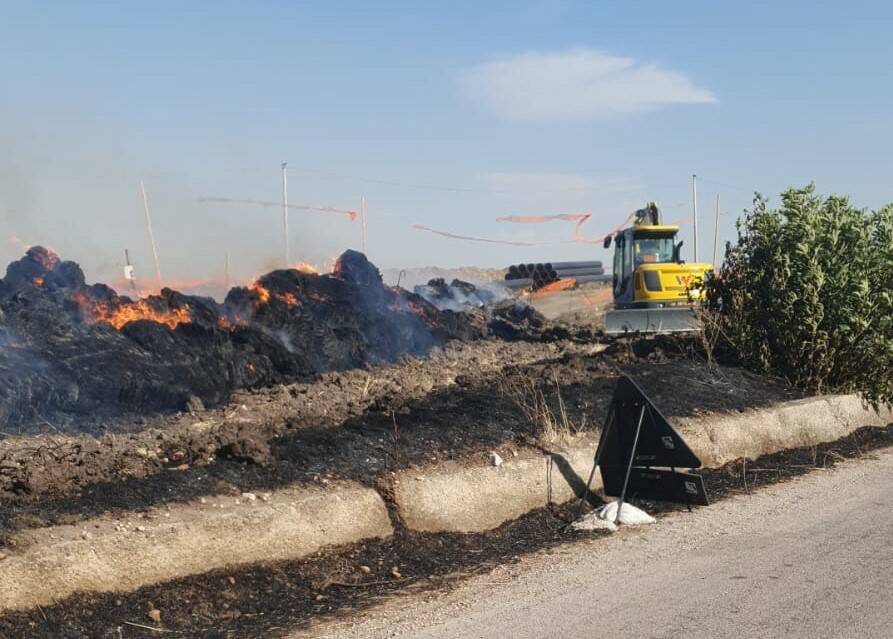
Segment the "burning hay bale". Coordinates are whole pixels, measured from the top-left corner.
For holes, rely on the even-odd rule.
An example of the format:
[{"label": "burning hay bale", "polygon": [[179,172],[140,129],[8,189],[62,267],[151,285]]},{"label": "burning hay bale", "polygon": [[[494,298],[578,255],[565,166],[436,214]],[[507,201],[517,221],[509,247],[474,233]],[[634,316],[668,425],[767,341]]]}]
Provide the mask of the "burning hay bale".
[{"label": "burning hay bale", "polygon": [[395,360],[404,355],[423,355],[449,338],[479,338],[487,332],[486,323],[475,317],[441,311],[420,296],[383,285],[379,271],[362,254],[349,250],[340,257],[332,274],[323,275],[292,269],[269,272],[247,287],[232,288],[222,305],[213,300],[164,289],[159,295],[133,300],[102,284],[87,285],[81,267],[41,247],[33,247],[19,260],[10,264],[0,284],[0,420],[18,427],[60,414],[71,416],[89,429],[89,420],[121,413],[182,409],[193,396],[208,406],[221,403],[233,389],[310,378],[324,371],[340,370]]}]

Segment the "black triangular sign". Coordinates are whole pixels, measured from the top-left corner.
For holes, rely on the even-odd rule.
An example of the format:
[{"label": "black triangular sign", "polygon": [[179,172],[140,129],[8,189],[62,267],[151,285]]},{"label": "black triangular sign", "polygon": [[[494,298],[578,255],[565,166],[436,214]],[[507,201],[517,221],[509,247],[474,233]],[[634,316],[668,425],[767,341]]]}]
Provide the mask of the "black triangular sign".
[{"label": "black triangular sign", "polygon": [[[693,473],[677,472],[652,468],[635,467],[631,469],[627,491],[627,495],[658,500],[685,503],[695,505],[708,505],[708,499],[702,476]],[[604,494],[617,497],[622,494],[625,469],[618,467],[609,467],[602,472],[604,483]]]},{"label": "black triangular sign", "polygon": [[657,408],[633,380],[626,376],[621,376],[617,383],[609,410],[612,414],[613,427],[604,429],[601,445],[605,447],[600,462],[604,474],[604,467],[620,466],[625,469],[629,464],[629,455],[632,450],[638,423],[641,417],[642,425],[632,466],[640,467],[699,468],[702,463]]}]

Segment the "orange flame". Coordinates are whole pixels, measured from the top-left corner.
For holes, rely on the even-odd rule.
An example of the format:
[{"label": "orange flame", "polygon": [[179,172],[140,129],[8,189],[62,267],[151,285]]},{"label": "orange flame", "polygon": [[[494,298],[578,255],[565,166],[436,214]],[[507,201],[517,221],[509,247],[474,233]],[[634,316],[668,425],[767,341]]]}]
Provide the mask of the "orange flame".
[{"label": "orange flame", "polygon": [[192,320],[187,306],[167,311],[158,311],[154,309],[144,300],[139,301],[113,309],[104,304],[96,305],[94,312],[95,320],[107,323],[119,330],[124,326],[132,322],[140,320],[147,320],[167,325],[171,330],[182,323],[188,323]]},{"label": "orange flame", "polygon": [[191,323],[191,318],[188,305],[176,309],[160,310],[154,308],[145,300],[138,300],[134,302],[124,303],[118,306],[113,305],[108,302],[99,302],[82,293],[75,293],[74,298],[82,310],[88,322],[93,323],[102,322],[110,325],[118,330],[130,323],[141,320],[146,320],[166,325],[173,330],[180,324]]},{"label": "orange flame", "polygon": [[282,300],[289,306],[298,306],[300,303],[296,297],[290,292],[281,295],[277,295],[277,298]]},{"label": "orange flame", "polygon": [[259,281],[255,281],[250,284],[248,288],[258,296],[258,301],[259,305],[266,304],[268,303],[270,298],[270,294],[269,290],[264,287]]},{"label": "orange flame", "polygon": [[44,278],[42,277],[36,277],[32,279],[32,284],[37,287],[43,287],[44,283]]},{"label": "orange flame", "polygon": [[300,305],[300,302],[293,293],[289,292],[285,293],[271,292],[258,281],[254,281],[248,288],[255,293],[258,297],[255,308],[268,304],[272,298],[279,300],[292,307]]},{"label": "orange flame", "polygon": [[304,273],[313,274],[320,274],[320,271],[313,265],[302,261],[291,267],[294,269]]}]

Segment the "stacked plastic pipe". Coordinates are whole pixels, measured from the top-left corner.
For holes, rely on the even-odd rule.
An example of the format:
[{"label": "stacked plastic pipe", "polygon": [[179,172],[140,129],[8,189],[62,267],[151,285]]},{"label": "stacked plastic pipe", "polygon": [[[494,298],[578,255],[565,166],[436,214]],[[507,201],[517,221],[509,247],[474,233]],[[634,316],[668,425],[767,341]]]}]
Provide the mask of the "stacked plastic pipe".
[{"label": "stacked plastic pipe", "polygon": [[574,262],[534,263],[512,265],[508,268],[503,285],[509,288],[529,288],[536,290],[557,280],[572,278],[578,283],[610,280],[610,276],[605,274],[601,261],[572,261]]}]

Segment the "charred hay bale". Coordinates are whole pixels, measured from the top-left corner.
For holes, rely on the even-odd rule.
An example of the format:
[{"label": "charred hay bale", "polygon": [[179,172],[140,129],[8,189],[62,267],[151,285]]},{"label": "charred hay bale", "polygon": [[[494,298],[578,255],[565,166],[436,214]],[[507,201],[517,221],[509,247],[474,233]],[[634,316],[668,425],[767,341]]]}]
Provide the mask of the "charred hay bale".
[{"label": "charred hay bale", "polygon": [[[232,288],[222,305],[209,298],[188,295],[166,288],[157,295],[133,300],[102,284],[86,285],[81,267],[37,246],[7,268],[7,276],[0,283],[0,416],[13,425],[58,414],[73,416],[78,430],[120,413],[182,410],[193,396],[209,407],[222,403],[234,389],[307,379],[324,371],[348,369],[395,360],[404,355],[425,355],[448,339],[474,339],[486,333],[486,319],[478,313],[443,312],[418,295],[384,286],[379,270],[360,253],[348,250],[340,257],[333,274],[320,275],[289,269],[270,272],[249,286]],[[456,298],[482,293],[471,284],[457,280],[445,289]]]}]

